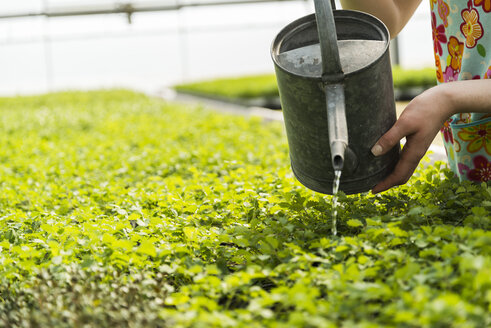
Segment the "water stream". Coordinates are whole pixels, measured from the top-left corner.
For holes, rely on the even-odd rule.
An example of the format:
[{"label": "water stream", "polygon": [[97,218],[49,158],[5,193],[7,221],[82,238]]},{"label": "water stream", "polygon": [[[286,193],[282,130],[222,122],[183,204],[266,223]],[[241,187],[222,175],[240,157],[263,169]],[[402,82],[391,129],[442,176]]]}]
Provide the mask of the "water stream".
[{"label": "water stream", "polygon": [[340,170],[335,170],[335,175],[333,183],[333,189],[332,210],[332,225],[331,230],[333,235],[336,236],[337,234],[337,216],[338,198],[338,194],[340,182],[341,175],[342,171]]}]

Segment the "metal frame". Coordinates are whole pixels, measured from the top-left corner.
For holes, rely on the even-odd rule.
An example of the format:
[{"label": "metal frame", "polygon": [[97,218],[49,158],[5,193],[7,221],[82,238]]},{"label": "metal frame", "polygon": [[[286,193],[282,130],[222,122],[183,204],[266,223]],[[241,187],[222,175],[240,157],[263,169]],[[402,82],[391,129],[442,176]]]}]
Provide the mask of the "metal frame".
[{"label": "metal frame", "polygon": [[130,2],[121,4],[103,6],[94,4],[86,6],[61,7],[48,9],[46,7],[44,11],[32,12],[25,12],[0,15],[0,19],[8,19],[32,17],[36,17],[40,16],[49,17],[80,16],[87,15],[120,14],[126,14],[128,18],[128,22],[131,23],[132,16],[134,13],[145,12],[151,12],[177,10],[187,7],[216,6],[221,5],[249,4],[275,2],[297,1],[299,0],[256,0],[218,1],[196,2],[185,2],[183,3],[178,0],[175,3],[164,5],[153,3],[155,4],[138,5]]}]

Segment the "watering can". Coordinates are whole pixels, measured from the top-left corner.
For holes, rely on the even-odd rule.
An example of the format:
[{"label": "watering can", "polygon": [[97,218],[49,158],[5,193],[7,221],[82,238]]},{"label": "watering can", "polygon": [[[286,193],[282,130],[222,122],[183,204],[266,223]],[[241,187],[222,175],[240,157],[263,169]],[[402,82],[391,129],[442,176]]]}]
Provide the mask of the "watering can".
[{"label": "watering can", "polygon": [[288,141],[292,170],[298,181],[308,188],[324,194],[333,194],[333,183],[337,172],[341,172],[340,189],[346,194],[365,192],[371,189],[394,169],[399,157],[400,145],[396,146],[384,155],[376,157],[370,151],[372,146],[397,121],[389,49],[390,37],[386,26],[374,16],[362,12],[347,10],[335,10],[334,0],[314,0],[315,13],[296,20],[282,29],[272,42],[271,53],[274,64]]}]

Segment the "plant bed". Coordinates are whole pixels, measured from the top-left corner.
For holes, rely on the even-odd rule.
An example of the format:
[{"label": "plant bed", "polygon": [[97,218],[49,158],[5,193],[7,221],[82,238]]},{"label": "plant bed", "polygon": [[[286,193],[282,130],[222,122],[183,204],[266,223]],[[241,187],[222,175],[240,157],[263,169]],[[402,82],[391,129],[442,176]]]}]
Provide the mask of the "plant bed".
[{"label": "plant bed", "polygon": [[249,107],[261,107],[273,109],[281,109],[275,75],[269,74],[264,74],[262,75],[257,75],[234,78],[223,78],[210,80],[178,85],[174,87],[176,91],[212,99],[239,104]]},{"label": "plant bed", "polygon": [[396,100],[401,101],[411,100],[412,99],[426,90],[436,85],[436,80],[435,71],[433,68],[413,69],[403,69],[397,66],[392,68],[394,83],[394,93]]},{"label": "plant bed", "polygon": [[337,236],[331,236],[332,197],[311,192],[294,181],[289,165],[286,137],[281,123],[221,114],[197,108],[174,105],[133,92],[113,91],[56,93],[37,97],[0,98],[0,327],[489,327],[491,323],[491,186],[457,182],[441,163],[419,168],[407,184],[381,194],[340,195]]},{"label": "plant bed", "polygon": [[[281,109],[278,91],[276,81],[274,74],[267,74],[230,78],[223,78],[178,85],[174,87],[176,91],[207,98],[229,102],[251,107],[255,106],[273,109]],[[410,100],[425,90],[437,84],[436,83],[435,72],[433,68],[413,69],[403,69],[399,67],[393,67],[394,91],[394,96],[397,101],[401,101]]]}]

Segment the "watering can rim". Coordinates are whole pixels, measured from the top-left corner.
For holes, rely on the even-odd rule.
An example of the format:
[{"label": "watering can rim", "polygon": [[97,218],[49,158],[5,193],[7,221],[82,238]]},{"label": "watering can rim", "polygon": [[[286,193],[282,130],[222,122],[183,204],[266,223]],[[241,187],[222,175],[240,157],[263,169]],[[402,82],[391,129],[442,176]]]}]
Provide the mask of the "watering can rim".
[{"label": "watering can rim", "polygon": [[[276,68],[278,68],[287,73],[306,80],[315,80],[322,81],[322,76],[312,76],[304,75],[287,70],[281,65],[277,59],[282,42],[287,34],[288,35],[287,31],[308,23],[312,23],[317,24],[316,20],[315,13],[312,13],[294,20],[282,28],[277,34],[271,43],[270,54],[274,63]],[[355,75],[361,71],[371,67],[384,58],[383,54],[387,52],[390,46],[390,34],[388,29],[384,23],[375,16],[365,12],[354,10],[341,10],[333,10],[334,19],[355,19],[359,21],[363,21],[363,18],[367,18],[380,25],[376,27],[380,30],[384,38],[380,41],[385,41],[385,46],[381,56],[380,56],[372,62],[351,72],[344,74],[345,78]],[[356,16],[347,16],[350,14],[354,14]],[[357,14],[360,17],[356,17]]]}]

